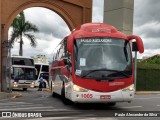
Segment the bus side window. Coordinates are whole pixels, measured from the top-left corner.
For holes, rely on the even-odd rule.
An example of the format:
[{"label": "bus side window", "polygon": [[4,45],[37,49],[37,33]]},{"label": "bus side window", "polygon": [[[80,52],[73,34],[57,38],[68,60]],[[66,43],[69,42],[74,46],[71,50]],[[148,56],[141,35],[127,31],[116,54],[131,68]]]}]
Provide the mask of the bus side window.
[{"label": "bus side window", "polygon": [[59,50],[58,49],[55,56],[55,60],[58,59]]},{"label": "bus side window", "polygon": [[67,38],[65,38],[64,43],[64,57],[65,57],[69,59],[71,62],[71,55],[67,50]]},{"label": "bus side window", "polygon": [[65,56],[63,56],[64,51],[64,47],[63,44],[62,44],[59,51],[59,59],[60,59]]},{"label": "bus side window", "polygon": [[64,57],[67,57],[67,37],[64,41]]}]

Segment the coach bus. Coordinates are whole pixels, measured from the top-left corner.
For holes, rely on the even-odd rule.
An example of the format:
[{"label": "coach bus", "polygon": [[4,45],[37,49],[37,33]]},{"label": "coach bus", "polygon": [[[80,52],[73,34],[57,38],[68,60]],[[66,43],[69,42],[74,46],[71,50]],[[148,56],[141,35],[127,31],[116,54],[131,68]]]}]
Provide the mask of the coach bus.
[{"label": "coach bus", "polygon": [[64,38],[61,42],[56,48],[54,54],[52,65],[50,71],[50,75],[51,85],[53,96],[57,94],[61,95],[63,103],[67,104],[71,101],[75,103],[107,103],[111,105],[115,105],[117,101],[118,102],[130,102],[133,100],[135,91],[134,86],[134,74],[132,58],[131,44],[131,40],[135,39],[139,53],[143,53],[144,49],[143,43],[140,37],[134,35],[128,36],[120,32],[114,27],[110,25],[99,23],[87,23],[78,27],[72,31],[70,35]]},{"label": "coach bus", "polygon": [[35,67],[37,71],[36,80],[34,86],[34,87],[38,87],[39,85],[38,79],[39,80],[42,76],[44,80],[44,88],[48,87],[49,77],[49,64],[39,63],[35,63]]},{"label": "coach bus", "polygon": [[35,81],[36,70],[34,64],[34,60],[32,58],[21,56],[12,56],[11,59],[11,89],[20,88],[24,89],[22,90],[27,90],[27,88],[33,88],[34,86],[34,82],[32,81]]}]

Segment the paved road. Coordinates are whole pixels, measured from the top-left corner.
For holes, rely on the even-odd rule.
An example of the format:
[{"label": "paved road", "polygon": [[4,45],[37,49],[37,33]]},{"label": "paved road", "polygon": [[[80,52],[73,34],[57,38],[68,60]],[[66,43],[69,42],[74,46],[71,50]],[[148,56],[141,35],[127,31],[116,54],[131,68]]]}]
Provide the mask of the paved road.
[{"label": "paved road", "polygon": [[[139,113],[144,115],[144,111],[151,116],[155,116],[157,114],[151,114],[156,112],[160,114],[160,94],[139,95],[136,95],[134,101],[131,103],[119,103],[115,106],[114,107],[110,107],[105,104],[80,104],[64,105],[61,100],[60,97],[53,98],[49,92],[45,91],[38,91],[35,89],[30,89],[32,90],[24,91],[15,91],[13,92],[22,94],[22,97],[15,98],[10,99],[0,100],[0,109],[1,113],[0,114],[5,111],[10,111],[18,113],[24,113],[29,112],[40,113],[36,115],[38,115],[42,114],[42,118],[38,118],[38,119],[43,120],[45,116],[51,116],[44,119],[46,120],[57,119],[62,120],[66,119],[67,120],[77,119],[82,120],[97,120],[95,119],[104,120],[112,120],[133,119],[137,120],[137,117],[123,117],[128,113],[130,113],[134,115],[136,114],[132,112],[134,112]],[[154,117],[156,118],[150,117],[140,117],[141,120],[160,119],[160,117]],[[114,117],[117,112],[117,115],[122,117]],[[36,120],[37,118],[33,118],[33,120],[35,119]],[[0,119],[4,119],[5,118],[0,118]],[[9,119],[11,118],[7,118],[5,119]]]}]

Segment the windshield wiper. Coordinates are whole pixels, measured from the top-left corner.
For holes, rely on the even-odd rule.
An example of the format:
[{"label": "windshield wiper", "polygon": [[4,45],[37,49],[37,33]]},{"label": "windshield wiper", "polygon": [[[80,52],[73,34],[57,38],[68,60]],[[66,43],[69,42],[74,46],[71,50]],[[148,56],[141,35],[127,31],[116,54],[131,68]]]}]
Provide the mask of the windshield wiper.
[{"label": "windshield wiper", "polygon": [[[81,77],[85,77],[91,73],[99,71],[109,71],[119,73],[123,75],[128,78],[131,77],[123,71],[114,70],[106,69],[102,68],[104,69],[98,69],[92,70],[86,74]],[[105,77],[107,77],[106,75]]]},{"label": "windshield wiper", "polygon": [[112,77],[109,77],[102,75],[102,77],[97,78],[93,78],[97,80],[95,81],[110,81],[108,82],[113,81],[116,79]]},{"label": "windshield wiper", "polygon": [[119,73],[128,78],[131,76],[127,74],[123,71],[113,70],[107,70],[109,71]]},{"label": "windshield wiper", "polygon": [[91,73],[99,71],[109,71],[106,69],[94,69],[96,70],[91,70],[86,74],[81,77],[85,77]]}]

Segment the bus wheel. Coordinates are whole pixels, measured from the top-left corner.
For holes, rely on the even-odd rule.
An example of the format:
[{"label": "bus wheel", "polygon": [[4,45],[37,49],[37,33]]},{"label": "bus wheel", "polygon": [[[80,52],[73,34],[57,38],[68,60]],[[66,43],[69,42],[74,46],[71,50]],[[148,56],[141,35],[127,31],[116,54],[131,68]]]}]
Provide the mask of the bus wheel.
[{"label": "bus wheel", "polygon": [[116,102],[110,102],[106,104],[109,106],[115,106],[116,104]]},{"label": "bus wheel", "polygon": [[27,88],[23,88],[23,91],[27,91]]},{"label": "bus wheel", "polygon": [[70,105],[71,103],[71,101],[65,97],[65,89],[63,84],[63,87],[61,91],[61,96],[62,102],[66,105]]},{"label": "bus wheel", "polygon": [[58,95],[54,92],[52,92],[52,97],[56,97]]}]

